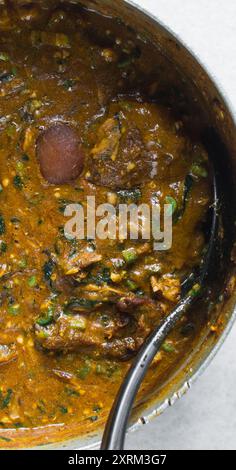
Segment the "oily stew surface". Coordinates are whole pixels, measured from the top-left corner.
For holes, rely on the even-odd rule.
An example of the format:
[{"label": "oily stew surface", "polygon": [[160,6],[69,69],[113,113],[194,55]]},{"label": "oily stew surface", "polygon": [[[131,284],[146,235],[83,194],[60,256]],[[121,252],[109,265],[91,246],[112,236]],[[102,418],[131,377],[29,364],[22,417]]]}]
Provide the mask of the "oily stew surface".
[{"label": "oily stew surface", "polygon": [[[155,66],[149,58],[148,45],[118,22],[78,8],[61,6],[49,11],[32,5],[28,8],[1,10],[0,27],[0,199],[0,429],[5,430],[64,424],[77,427],[77,434],[87,425],[95,426],[105,418],[121,380],[132,359],[154,326],[162,320],[178,301],[181,291],[181,283],[192,267],[199,264],[206,242],[203,229],[211,199],[211,189],[207,154],[199,140],[195,115],[189,111],[188,100],[181,91],[181,79],[159,53]],[[125,203],[172,204],[174,224],[172,249],[166,252],[153,252],[153,241],[109,240],[67,240],[64,235],[64,208],[71,203],[85,204],[87,196],[96,196],[96,203]],[[156,357],[146,383],[153,387],[185,351],[197,333],[197,321],[184,319]]]}]

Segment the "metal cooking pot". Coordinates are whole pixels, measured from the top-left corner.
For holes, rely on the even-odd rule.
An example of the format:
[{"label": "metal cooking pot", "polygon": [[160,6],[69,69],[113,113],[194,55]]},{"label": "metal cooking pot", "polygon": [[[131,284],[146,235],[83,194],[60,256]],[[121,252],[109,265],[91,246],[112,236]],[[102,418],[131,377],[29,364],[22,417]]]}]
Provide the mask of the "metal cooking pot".
[{"label": "metal cooking pot", "polygon": [[[197,58],[163,25],[149,13],[142,10],[129,1],[119,0],[114,1],[108,0],[67,0],[67,3],[80,3],[91,9],[108,16],[118,17],[120,21],[132,28],[146,41],[156,46],[149,48],[155,62],[155,54],[162,53],[181,73],[185,77],[186,85],[194,94],[197,98],[201,112],[207,125],[207,131],[209,135],[213,151],[220,167],[224,197],[223,206],[223,218],[224,236],[221,273],[219,278],[213,280],[216,295],[220,298],[218,307],[213,314],[209,314],[208,320],[202,328],[200,334],[189,352],[171,371],[162,383],[157,383],[155,389],[136,406],[131,421],[131,429],[149,422],[152,418],[159,415],[185,393],[210,362],[226,338],[236,318],[236,289],[234,289],[234,264],[231,260],[234,243],[236,239],[234,231],[235,227],[236,199],[235,181],[236,177],[236,140],[235,123],[230,103],[221,95],[220,91],[207,72],[200,64]],[[45,448],[64,448],[71,449],[96,448],[101,436],[101,430],[97,432],[68,441],[46,446]],[[212,334],[211,325],[217,321],[220,326],[218,335]],[[40,0],[36,3],[53,4],[59,4],[58,0]],[[14,2],[24,4],[28,1],[21,0]]]}]

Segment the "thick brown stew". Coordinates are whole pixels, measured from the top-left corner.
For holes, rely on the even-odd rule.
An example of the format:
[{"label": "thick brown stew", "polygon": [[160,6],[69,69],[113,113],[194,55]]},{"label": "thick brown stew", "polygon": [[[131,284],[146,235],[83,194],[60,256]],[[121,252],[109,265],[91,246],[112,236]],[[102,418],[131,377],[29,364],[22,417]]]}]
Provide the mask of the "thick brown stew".
[{"label": "thick brown stew", "polygon": [[[4,446],[15,436],[11,429],[27,433],[28,428],[42,428],[33,432],[38,442],[48,439],[51,424],[55,426],[54,439],[63,427],[75,435],[90,427],[95,427],[104,420],[130,361],[154,326],[162,320],[178,301],[181,291],[181,282],[190,270],[199,263],[206,242],[203,227],[211,200],[211,188],[207,153],[200,141],[196,115],[183,91],[182,80],[172,66],[159,54],[154,65],[149,56],[148,45],[118,22],[74,6],[69,8],[62,4],[51,12],[32,4],[28,7],[0,9],[0,161],[1,165],[0,264],[0,445]],[[154,252],[152,241],[95,240],[69,241],[64,236],[64,208],[71,202],[84,204],[88,195],[95,195],[97,203],[109,202],[116,205],[122,202],[171,203],[174,217],[173,246],[169,252]],[[155,359],[145,386],[151,387],[168,374],[168,370],[185,352],[198,333],[199,314],[183,319]]]}]

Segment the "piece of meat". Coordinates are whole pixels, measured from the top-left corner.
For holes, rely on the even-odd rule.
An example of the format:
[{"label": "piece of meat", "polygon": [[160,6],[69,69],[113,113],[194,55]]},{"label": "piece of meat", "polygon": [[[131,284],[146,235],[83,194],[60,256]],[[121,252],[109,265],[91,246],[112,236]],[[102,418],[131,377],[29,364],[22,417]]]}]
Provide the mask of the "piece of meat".
[{"label": "piece of meat", "polygon": [[61,263],[66,276],[77,274],[88,267],[101,261],[103,256],[95,252],[81,252],[70,258],[67,258]]},{"label": "piece of meat", "polygon": [[50,325],[45,327],[36,324],[35,328],[36,342],[44,349],[50,351],[76,352],[81,351],[94,354],[98,357],[109,357],[124,360],[137,351],[151,330],[145,322],[144,318],[141,314],[140,318],[116,311],[114,305],[110,313],[92,312],[85,314],[63,314]]},{"label": "piece of meat", "polygon": [[122,338],[116,338],[112,341],[105,343],[105,350],[107,355],[115,359],[119,359],[126,360],[128,359],[138,351],[143,344],[146,338],[149,334],[151,330],[149,326],[146,324],[145,319],[143,314],[137,319],[136,324],[135,333],[129,336],[128,335]]},{"label": "piece of meat", "polygon": [[136,313],[138,307],[150,303],[151,301],[150,299],[138,297],[127,297],[119,300],[117,304],[117,308],[120,312],[125,313]]},{"label": "piece of meat", "polygon": [[118,314],[113,317],[107,315],[102,317],[95,314],[94,315],[86,316],[75,314],[77,315],[62,315],[51,325],[45,329],[36,324],[36,336],[37,340],[44,349],[54,351],[63,351],[67,352],[72,351],[76,351],[87,348],[96,351],[97,355],[107,355],[107,343],[110,343],[116,334],[127,327],[131,319]]},{"label": "piece of meat", "polygon": [[119,145],[121,137],[121,128],[119,118],[115,117],[116,118],[108,118],[105,122],[101,127],[98,132],[98,142],[92,150],[92,154],[95,160],[100,159],[105,159],[107,158],[112,160],[113,162],[116,161],[119,148]]},{"label": "piece of meat", "polygon": [[126,338],[118,339],[113,340],[115,341],[108,342],[104,345],[106,354],[110,357],[117,359],[127,360],[131,356],[136,353],[143,343],[143,339],[142,338],[136,339],[138,338],[128,337],[124,337]]},{"label": "piece of meat", "polygon": [[0,366],[8,363],[12,361],[16,360],[17,356],[17,352],[16,347],[14,344],[6,345],[0,344]]},{"label": "piece of meat", "polygon": [[52,373],[62,381],[65,383],[66,383],[73,384],[71,385],[77,384],[77,380],[74,384],[74,375],[72,374],[71,373],[56,369],[54,369],[53,368]]},{"label": "piece of meat", "polygon": [[169,275],[165,275],[160,279],[159,280],[154,276],[152,276],[150,280],[152,289],[156,297],[161,299],[165,299],[172,302],[176,302],[180,299],[181,285],[180,280]]},{"label": "piece of meat", "polygon": [[150,176],[151,167],[149,155],[146,149],[139,130],[137,127],[128,127],[122,126],[118,116],[112,118],[108,118],[98,131],[98,142],[92,150],[90,156],[87,175],[87,179],[95,184],[105,186],[113,190],[120,189],[127,189],[136,187],[145,182],[148,176]]},{"label": "piece of meat", "polygon": [[63,184],[74,180],[82,173],[84,162],[84,156],[78,135],[76,130],[68,125],[67,124],[57,123],[41,133],[38,138],[36,144],[36,152],[39,162],[42,175],[49,183],[56,184]]}]

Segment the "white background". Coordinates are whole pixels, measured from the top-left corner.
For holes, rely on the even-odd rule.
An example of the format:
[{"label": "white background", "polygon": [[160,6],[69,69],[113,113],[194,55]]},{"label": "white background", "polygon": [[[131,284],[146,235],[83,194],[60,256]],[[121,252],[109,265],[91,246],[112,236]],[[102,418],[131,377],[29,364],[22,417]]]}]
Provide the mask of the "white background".
[{"label": "white background", "polygon": [[[126,449],[158,449],[162,450],[181,449],[236,450],[236,325],[226,342],[212,363],[188,394],[153,422],[128,436],[126,443]],[[140,5],[156,15],[186,42],[208,67],[222,87],[236,109],[236,0],[134,0]]]}]

